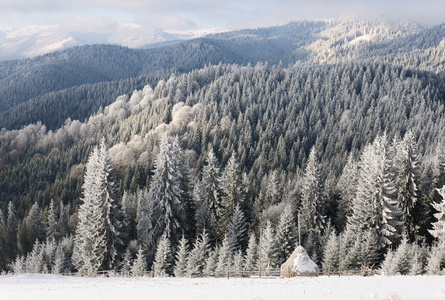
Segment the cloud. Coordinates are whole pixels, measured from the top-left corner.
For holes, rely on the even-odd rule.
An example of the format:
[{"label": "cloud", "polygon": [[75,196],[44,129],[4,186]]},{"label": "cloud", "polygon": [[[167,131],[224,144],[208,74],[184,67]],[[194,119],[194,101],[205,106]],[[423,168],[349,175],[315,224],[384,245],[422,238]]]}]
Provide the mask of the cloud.
[{"label": "cloud", "polygon": [[[405,18],[424,23],[439,23],[444,21],[445,2],[441,0],[378,0],[371,1],[359,0],[303,0],[247,0],[243,1],[235,0],[216,0],[212,1],[196,0],[166,0],[158,1],[136,0],[81,0],[71,1],[49,0],[0,0],[0,26],[8,26],[24,27],[20,24],[55,24],[62,21],[66,27],[83,29],[90,24],[92,29],[102,32],[116,29],[116,23],[137,23],[152,28],[161,28],[173,30],[203,29],[213,27],[226,27],[234,29],[263,27],[267,26],[284,24],[294,20],[308,19],[335,18],[343,15],[350,14],[381,16],[391,19],[400,19]],[[68,21],[62,19],[67,17]]]}]

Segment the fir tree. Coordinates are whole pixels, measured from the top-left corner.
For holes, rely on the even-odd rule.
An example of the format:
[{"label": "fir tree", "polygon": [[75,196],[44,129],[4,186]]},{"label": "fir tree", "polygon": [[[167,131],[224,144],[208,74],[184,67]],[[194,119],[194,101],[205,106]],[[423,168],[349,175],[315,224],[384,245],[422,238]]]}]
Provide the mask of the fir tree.
[{"label": "fir tree", "polygon": [[278,250],[277,258],[279,266],[280,265],[285,262],[291,255],[295,249],[297,239],[295,222],[292,211],[290,205],[287,205],[280,217],[280,220],[276,231]]},{"label": "fir tree", "polygon": [[160,144],[160,151],[156,158],[154,174],[152,180],[148,196],[149,201],[144,205],[141,219],[138,225],[139,238],[147,250],[147,253],[154,253],[159,239],[165,233],[175,252],[179,239],[180,228],[186,217],[184,207],[181,201],[181,182],[180,175],[176,168],[176,163],[173,157],[172,145],[166,132],[162,137]]},{"label": "fir tree", "polygon": [[8,207],[7,218],[6,222],[5,243],[5,253],[7,258],[7,262],[11,262],[16,256],[18,252],[17,243],[18,227],[18,223],[15,209],[13,203],[9,201]]},{"label": "fir tree", "polygon": [[247,246],[247,231],[245,218],[243,213],[239,204],[237,204],[234,211],[233,215],[228,225],[227,230],[227,238],[229,245],[230,250],[234,253],[239,250],[244,251]]},{"label": "fir tree", "polygon": [[232,216],[237,204],[243,205],[245,198],[242,185],[241,174],[236,154],[233,152],[226,166],[222,175],[222,207],[222,211],[221,218],[219,222],[219,235],[221,240],[223,237],[231,217]]},{"label": "fir tree", "polygon": [[417,154],[417,149],[412,132],[410,131],[405,134],[403,141],[399,145],[397,151],[396,162],[398,178],[397,182],[398,184],[399,198],[404,216],[405,223],[405,227],[411,240],[413,240],[418,228],[416,227],[421,220],[416,220],[413,211],[420,196],[419,194],[420,190],[420,183],[419,164]]},{"label": "fir tree", "polygon": [[174,269],[174,275],[177,277],[182,277],[186,275],[187,269],[187,261],[189,250],[188,244],[186,239],[184,234],[179,242],[178,250],[176,254],[176,257]]},{"label": "fir tree", "polygon": [[437,221],[432,223],[433,227],[433,229],[429,230],[430,234],[434,237],[438,239],[443,242],[445,242],[445,187],[444,185],[441,189],[437,189],[437,190],[439,194],[442,198],[441,202],[437,203],[432,203],[433,208],[438,212],[433,214]]},{"label": "fir tree", "polygon": [[220,248],[218,250],[218,262],[216,268],[216,272],[220,274],[225,274],[227,271],[228,267],[230,267],[232,260],[233,254],[230,248],[229,243],[227,237],[223,240],[223,241]]},{"label": "fir tree", "polygon": [[275,234],[270,222],[268,221],[265,228],[262,231],[260,247],[260,254],[259,254],[261,261],[261,269],[266,273],[272,269],[276,268],[278,266],[277,255],[277,246],[276,241]]},{"label": "fir tree", "polygon": [[334,230],[332,230],[329,235],[329,238],[326,244],[326,246],[324,250],[323,263],[322,261],[323,271],[326,271],[325,272],[329,270],[331,271],[335,271],[339,269],[339,244],[337,235],[336,235]]},{"label": "fir tree", "polygon": [[74,244],[73,262],[75,266],[82,275],[95,275],[98,270],[102,267],[108,269],[115,266],[118,248],[117,248],[122,242],[119,236],[119,232],[120,224],[118,220],[118,208],[113,197],[115,197],[115,189],[112,177],[113,169],[108,154],[106,143],[102,140],[101,148],[94,148],[89,158],[85,175],[82,203],[79,209],[79,222],[76,233]]},{"label": "fir tree", "polygon": [[54,206],[54,200],[52,199],[49,206],[47,214],[47,220],[46,225],[47,223],[47,229],[46,231],[47,235],[47,239],[51,241],[58,241],[59,237],[60,237],[59,228],[59,224],[57,219],[56,212]]},{"label": "fir tree", "polygon": [[208,243],[209,243],[207,232],[203,232],[196,241],[193,249],[190,253],[187,263],[187,275],[190,277],[200,277],[203,275],[205,266],[208,255],[209,247]]},{"label": "fir tree", "polygon": [[319,236],[323,233],[325,225],[324,207],[325,203],[320,173],[317,162],[315,148],[312,148],[310,152],[305,171],[302,188],[302,195],[300,213],[301,230],[304,236],[306,236],[312,231]]},{"label": "fir tree", "polygon": [[127,248],[123,257],[121,272],[121,275],[125,277],[126,277],[130,276],[131,272],[132,264],[131,266],[132,258],[131,252],[130,248]]},{"label": "fir tree", "polygon": [[170,276],[172,273],[172,267],[173,259],[171,251],[170,243],[165,233],[161,238],[158,244],[157,248],[154,262],[153,267],[154,276],[162,276],[160,277]]},{"label": "fir tree", "polygon": [[209,255],[206,261],[206,264],[204,272],[205,275],[209,276],[215,272],[217,267],[219,251],[218,247],[215,247],[214,249],[209,252]]},{"label": "fir tree", "polygon": [[249,271],[258,269],[258,247],[254,233],[253,232],[250,236],[246,253],[245,260],[245,269]]},{"label": "fir tree", "polygon": [[343,169],[342,173],[337,183],[337,188],[340,194],[340,198],[338,206],[337,221],[339,228],[343,229],[346,225],[347,220],[352,213],[352,204],[357,192],[357,179],[358,173],[357,162],[354,160],[353,153],[350,153],[346,164]]},{"label": "fir tree", "polygon": [[134,277],[140,277],[144,276],[147,269],[147,264],[142,247],[139,247],[138,252],[131,268],[131,275]]}]

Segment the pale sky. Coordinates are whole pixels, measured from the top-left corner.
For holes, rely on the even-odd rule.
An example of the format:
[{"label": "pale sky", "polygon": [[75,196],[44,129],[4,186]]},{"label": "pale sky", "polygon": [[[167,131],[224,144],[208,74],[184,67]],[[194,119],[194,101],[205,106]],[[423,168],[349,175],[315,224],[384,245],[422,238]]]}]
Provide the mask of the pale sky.
[{"label": "pale sky", "polygon": [[0,0],[0,28],[11,27],[21,28],[32,25],[58,25],[70,31],[86,31],[97,33],[109,33],[115,31],[121,24],[130,23],[139,25],[143,28],[160,29],[175,31],[181,31],[214,28],[225,28],[230,29],[253,28],[285,24],[291,21],[335,18],[346,15],[367,15],[395,19],[407,19],[431,25],[445,22],[445,0],[312,0],[308,1],[298,0],[279,0],[275,1],[255,0],[189,0],[185,1],[175,0]]}]

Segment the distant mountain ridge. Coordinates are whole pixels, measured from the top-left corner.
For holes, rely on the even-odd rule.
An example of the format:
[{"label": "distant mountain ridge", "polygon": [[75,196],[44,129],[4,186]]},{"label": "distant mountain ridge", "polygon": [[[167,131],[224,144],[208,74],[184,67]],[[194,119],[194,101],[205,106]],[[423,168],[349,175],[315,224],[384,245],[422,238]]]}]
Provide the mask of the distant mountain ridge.
[{"label": "distant mountain ridge", "polygon": [[94,34],[86,32],[68,32],[56,25],[48,26],[31,26],[23,28],[8,28],[0,29],[0,61],[4,60],[32,58],[52,52],[65,50],[76,46],[80,46],[92,44],[112,44],[134,48],[142,48],[156,43],[183,40],[195,38],[211,33],[225,31],[225,29],[213,29],[196,31],[180,32],[169,32],[161,29],[151,30],[145,30],[134,24],[122,24],[117,31],[112,33]]},{"label": "distant mountain ridge", "polygon": [[[425,28],[413,22],[391,23],[379,20],[367,20],[352,18],[344,18],[339,20],[294,22],[287,25],[210,34],[203,37],[187,40],[172,40],[139,49],[134,49],[116,45],[91,45],[77,46],[36,57],[31,59],[0,61],[0,128],[14,129],[39,119],[53,129],[61,125],[60,121],[46,120],[36,110],[33,119],[19,117],[26,111],[32,111],[36,101],[49,101],[47,105],[57,100],[53,93],[76,87],[106,82],[116,82],[133,78],[149,76],[152,83],[155,79],[167,78],[172,74],[179,74],[202,68],[206,65],[223,63],[244,65],[262,63],[289,65],[300,64],[334,64],[353,61],[359,62],[381,60],[385,62],[409,68],[438,73],[445,71],[445,24]],[[73,95],[63,98],[76,104],[73,108],[86,98]],[[98,104],[92,104],[91,109],[76,118],[85,118],[96,111]],[[71,116],[68,110],[57,119],[63,120]],[[102,101],[100,105],[110,104]]]}]

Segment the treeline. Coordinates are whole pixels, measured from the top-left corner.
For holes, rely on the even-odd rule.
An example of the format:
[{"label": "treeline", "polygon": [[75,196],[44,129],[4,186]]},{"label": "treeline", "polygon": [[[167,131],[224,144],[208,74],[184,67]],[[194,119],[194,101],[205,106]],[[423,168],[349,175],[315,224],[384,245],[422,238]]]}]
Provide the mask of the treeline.
[{"label": "treeline", "polygon": [[[333,215],[328,210],[327,193],[323,186],[315,150],[311,151],[297,190],[284,190],[274,171],[264,183],[266,194],[257,199],[251,198],[249,182],[245,173],[241,173],[235,151],[222,170],[212,148],[207,154],[204,166],[197,178],[190,177],[190,170],[177,135],[174,139],[166,133],[162,135],[149,188],[119,196],[114,168],[105,139],[90,152],[82,187],[82,197],[78,212],[72,215],[77,224],[70,238],[68,231],[69,221],[62,203],[58,214],[53,201],[43,212],[35,202],[23,222],[17,221],[13,204],[9,204],[6,222],[0,210],[0,223],[3,234],[1,244],[3,262],[13,273],[63,273],[78,272],[82,275],[93,276],[102,270],[115,270],[126,276],[142,276],[150,269],[155,276],[206,276],[232,269],[256,270],[260,264],[264,273],[277,268],[289,257],[297,244],[296,217],[301,225],[301,241],[313,259],[326,271],[358,269],[363,266],[381,267],[388,274],[442,274],[445,268],[445,185],[445,154],[440,157],[438,172],[434,172],[434,185],[443,187],[437,190],[437,199],[427,199],[421,195],[417,153],[412,136],[409,131],[402,140],[388,143],[386,136],[379,137],[365,147],[356,162],[351,156],[338,182],[338,211]],[[431,244],[419,229],[426,223],[436,240]],[[431,210],[435,210],[434,219],[429,219]]]}]

